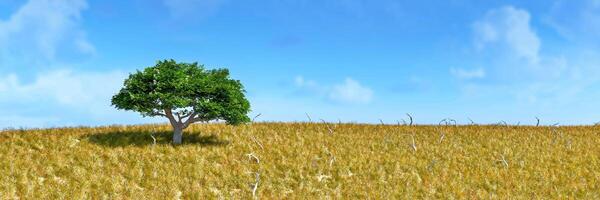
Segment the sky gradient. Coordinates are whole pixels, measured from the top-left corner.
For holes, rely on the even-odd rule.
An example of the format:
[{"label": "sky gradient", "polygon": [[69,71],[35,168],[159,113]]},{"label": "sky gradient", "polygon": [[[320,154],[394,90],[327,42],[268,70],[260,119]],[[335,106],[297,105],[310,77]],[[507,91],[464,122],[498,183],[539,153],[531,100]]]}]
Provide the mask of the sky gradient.
[{"label": "sky gradient", "polygon": [[182,62],[200,62],[208,68],[226,67],[245,85],[252,108],[251,117],[260,113],[259,121],[307,121],[306,112],[315,120],[378,123],[380,119],[387,123],[402,121],[409,112],[419,124],[436,124],[444,118],[452,118],[461,123],[496,123],[500,121],[516,124],[535,124],[536,115],[545,124],[591,124],[600,121],[600,21],[600,0],[567,1],[563,0],[535,1],[465,1],[326,0],[322,1],[292,0],[239,1],[229,0],[135,0],[127,1],[105,0],[2,0],[0,4],[0,128],[127,124],[167,122],[160,118],[144,118],[136,113],[117,110],[110,105],[110,99],[120,88],[128,73],[154,65],[157,60],[172,59]]}]

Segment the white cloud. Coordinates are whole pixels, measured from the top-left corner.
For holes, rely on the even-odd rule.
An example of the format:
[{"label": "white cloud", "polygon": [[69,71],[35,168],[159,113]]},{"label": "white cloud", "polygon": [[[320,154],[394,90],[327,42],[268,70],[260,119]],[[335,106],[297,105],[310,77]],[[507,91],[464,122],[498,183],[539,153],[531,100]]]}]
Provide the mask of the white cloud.
[{"label": "white cloud", "polygon": [[373,96],[373,91],[369,88],[361,84],[357,81],[349,77],[344,80],[344,82],[333,85],[319,85],[316,81],[312,80],[307,80],[300,76],[295,77],[295,85],[298,87],[308,91],[317,95],[326,97],[334,101],[344,103],[356,103],[361,104],[368,103],[372,100]]},{"label": "white cloud", "polygon": [[80,27],[81,16],[81,12],[87,8],[87,4],[85,0],[62,0],[58,1],[50,0],[29,0],[6,20],[0,20],[0,57],[4,61],[0,61],[0,66],[7,65],[26,65],[30,66],[33,62],[45,63],[55,61],[58,55],[63,51],[73,52],[81,54],[89,54],[95,52],[94,46],[86,40],[85,33]]},{"label": "white cloud", "polygon": [[301,88],[315,92],[323,92],[320,90],[322,90],[321,86],[320,86],[313,80],[307,80],[302,76],[296,76],[294,82],[296,86]]},{"label": "white cloud", "polygon": [[32,83],[22,83],[19,79],[17,75],[13,74],[0,78],[0,102],[23,101],[32,102],[32,105],[49,103],[53,102],[71,108],[85,109],[95,113],[95,109],[110,106],[110,98],[121,86],[126,74],[118,71],[106,72],[89,72],[77,73],[67,70],[56,70],[38,75]]},{"label": "white cloud", "polygon": [[572,40],[581,42],[587,40],[598,41],[597,39],[600,32],[600,0],[584,0],[578,1],[556,0],[554,3],[546,19],[547,23],[554,28],[563,36]]},{"label": "white cloud", "polygon": [[534,31],[530,26],[530,16],[527,11],[510,6],[506,6],[501,8],[491,10],[486,14],[484,18],[474,23],[473,28],[474,26],[476,40],[476,44],[479,49],[483,49],[492,44],[501,44],[506,46],[514,56],[528,60],[531,64],[537,64],[539,60],[539,52],[541,44],[540,40]]},{"label": "white cloud", "polygon": [[451,68],[450,71],[450,73],[459,79],[480,79],[485,77],[485,71],[483,68],[471,69],[471,70],[459,68]]},{"label": "white cloud", "polygon": [[225,3],[225,0],[164,0],[163,3],[168,9],[170,13],[173,18],[180,18],[193,16],[196,17],[205,17],[213,14],[217,12],[220,6]]},{"label": "white cloud", "polygon": [[0,118],[0,127],[40,127],[74,125],[90,125],[130,123],[139,122],[160,122],[165,121],[160,119],[143,119],[137,113],[120,111],[111,106],[111,98],[122,86],[123,80],[127,77],[126,73],[118,71],[98,72],[76,72],[69,70],[56,70],[38,74],[32,82],[23,82],[15,73],[0,78],[0,107],[5,113]]},{"label": "white cloud", "polygon": [[483,57],[479,57],[479,64],[486,66],[481,73],[474,71],[451,69],[451,73],[457,77],[475,77],[480,75],[486,80],[481,83],[467,83],[460,86],[466,96],[513,96],[519,102],[531,105],[544,105],[551,107],[560,104],[571,104],[582,98],[591,98],[585,95],[592,95],[589,90],[600,81],[600,60],[598,60],[598,51],[594,49],[588,49],[572,44],[563,50],[560,46],[551,46],[553,55],[542,50],[542,39],[536,34],[535,29],[530,23],[531,15],[525,10],[509,6],[491,10],[481,19],[476,21],[473,26],[474,37],[478,55],[485,53]]},{"label": "white cloud", "polygon": [[371,101],[373,94],[372,90],[362,85],[358,82],[350,78],[346,78],[344,82],[340,84],[335,85],[329,96],[331,99],[343,102],[354,103],[368,103]]},{"label": "white cloud", "polygon": [[[81,58],[95,53],[94,45],[87,40],[85,31],[81,25],[82,18],[81,14],[88,6],[85,0],[29,0],[20,7],[5,20],[0,19],[0,69],[6,75],[0,75],[0,109],[4,111],[0,119],[0,127],[17,127],[24,126],[28,127],[76,125],[95,125],[110,122],[116,123],[125,116],[132,114],[117,111],[110,106],[110,98],[119,89],[126,74],[118,71],[96,72],[74,71],[64,67],[69,65],[69,60]],[[31,73],[42,71],[42,73]]]}]

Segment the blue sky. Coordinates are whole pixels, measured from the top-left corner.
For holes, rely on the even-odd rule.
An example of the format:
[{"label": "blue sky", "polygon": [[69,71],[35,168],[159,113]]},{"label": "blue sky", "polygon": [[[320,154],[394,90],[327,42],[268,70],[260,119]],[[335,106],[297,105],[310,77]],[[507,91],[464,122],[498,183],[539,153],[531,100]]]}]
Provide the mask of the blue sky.
[{"label": "blue sky", "polygon": [[600,121],[600,54],[600,0],[563,1],[465,1],[325,0],[321,1],[293,0],[238,1],[230,0],[133,0],[129,1],[95,0],[2,0],[0,4],[0,127],[39,127],[149,123],[166,121],[159,118],[143,118],[136,113],[119,111],[110,106],[110,98],[121,86],[128,73],[153,65],[157,60],[172,58],[178,61],[204,63],[208,68],[227,67],[245,86],[252,105],[252,116],[261,113],[260,121],[303,121],[307,112],[313,119],[375,123],[382,120],[391,124],[406,117],[404,113],[412,113],[417,123],[436,123],[445,118],[451,118],[460,122],[495,123],[502,120],[512,123],[533,124],[537,115],[544,124],[590,124]]}]

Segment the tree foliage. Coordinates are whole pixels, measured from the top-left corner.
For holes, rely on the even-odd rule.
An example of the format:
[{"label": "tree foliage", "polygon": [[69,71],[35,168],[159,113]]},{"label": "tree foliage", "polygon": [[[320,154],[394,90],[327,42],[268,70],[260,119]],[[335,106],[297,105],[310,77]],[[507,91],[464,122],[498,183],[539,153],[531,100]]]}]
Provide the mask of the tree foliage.
[{"label": "tree foliage", "polygon": [[238,124],[250,121],[247,115],[250,109],[250,104],[244,95],[245,91],[240,81],[231,79],[228,69],[207,69],[197,63],[179,63],[173,60],[158,61],[156,65],[129,75],[125,81],[124,86],[112,99],[112,105],[119,109],[135,111],[140,113],[144,116],[160,116],[167,117],[174,128],[180,128],[184,129],[191,124],[197,122],[206,122],[212,120],[224,120],[229,124]]}]

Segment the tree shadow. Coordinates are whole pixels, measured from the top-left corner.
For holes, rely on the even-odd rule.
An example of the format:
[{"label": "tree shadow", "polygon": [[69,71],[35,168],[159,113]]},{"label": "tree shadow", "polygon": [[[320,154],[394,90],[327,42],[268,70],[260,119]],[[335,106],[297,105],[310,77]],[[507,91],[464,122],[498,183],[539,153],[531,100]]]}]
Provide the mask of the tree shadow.
[{"label": "tree shadow", "polygon": [[[122,147],[133,146],[142,147],[156,144],[157,145],[172,144],[172,140],[173,132],[167,131],[159,131],[155,132],[149,131],[116,131],[114,132],[97,133],[84,136],[90,143],[92,143],[103,146],[114,147]],[[229,141],[221,140],[216,135],[210,135],[204,136],[197,133],[183,133],[183,141],[181,146],[188,145],[211,146],[224,146],[229,144]]]}]

